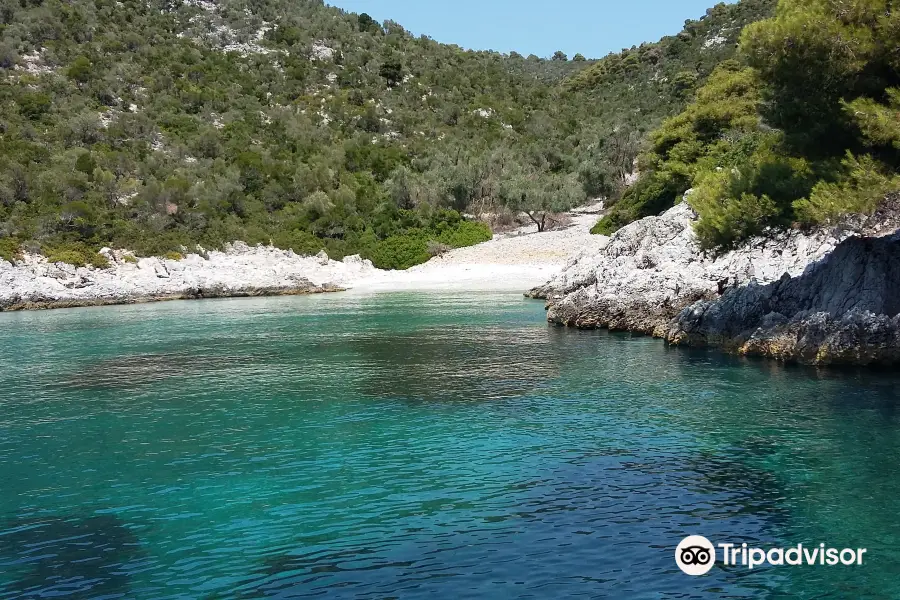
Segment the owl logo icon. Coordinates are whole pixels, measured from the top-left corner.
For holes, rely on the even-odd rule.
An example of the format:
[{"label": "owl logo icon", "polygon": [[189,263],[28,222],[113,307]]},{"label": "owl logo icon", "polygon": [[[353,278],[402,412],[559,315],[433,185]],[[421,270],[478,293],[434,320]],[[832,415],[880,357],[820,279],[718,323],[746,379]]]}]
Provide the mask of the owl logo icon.
[{"label": "owl logo icon", "polygon": [[685,538],[678,544],[675,553],[675,560],[680,569],[685,573],[692,576],[698,576],[706,574],[712,567],[715,562],[715,550],[713,544],[706,538],[702,536],[693,535]]}]

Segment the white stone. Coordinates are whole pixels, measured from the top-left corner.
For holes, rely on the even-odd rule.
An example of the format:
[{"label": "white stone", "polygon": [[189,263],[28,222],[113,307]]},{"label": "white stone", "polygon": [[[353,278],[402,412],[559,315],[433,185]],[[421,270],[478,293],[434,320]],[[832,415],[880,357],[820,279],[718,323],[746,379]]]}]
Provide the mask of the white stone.
[{"label": "white stone", "polygon": [[727,42],[727,38],[718,34],[707,39],[703,44],[703,48],[707,49],[721,45]]},{"label": "white stone", "polygon": [[332,60],[335,54],[335,50],[321,42],[312,43],[310,59],[315,60],[323,61]]},{"label": "white stone", "polygon": [[79,268],[63,263],[48,263],[43,256],[26,254],[15,266],[0,260],[0,307],[31,300],[50,301],[85,301],[174,296],[183,295],[199,287],[223,289],[281,288],[296,286],[296,282],[307,280],[315,285],[329,284],[346,288],[356,281],[379,274],[370,261],[348,256],[341,262],[328,259],[327,255],[309,257],[267,246],[251,247],[242,242],[235,242],[222,251],[208,251],[208,260],[196,254],[187,254],[182,261],[141,258],[137,264],[124,260],[126,256],[134,257],[132,252],[103,248],[101,252],[111,263],[107,269]]},{"label": "white stone", "polygon": [[685,201],[659,216],[641,219],[621,229],[597,250],[583,254],[544,285],[532,291],[535,295],[551,299],[550,318],[567,322],[572,315],[595,315],[599,323],[611,318],[616,323],[627,321],[631,329],[650,332],[666,323],[680,309],[698,300],[716,298],[724,289],[744,284],[754,279],[762,285],[778,280],[786,273],[792,277],[800,275],[808,266],[831,252],[839,242],[854,234],[848,229],[819,228],[808,232],[793,230],[777,232],[749,240],[734,250],[718,255],[701,251],[693,226],[697,216]]}]

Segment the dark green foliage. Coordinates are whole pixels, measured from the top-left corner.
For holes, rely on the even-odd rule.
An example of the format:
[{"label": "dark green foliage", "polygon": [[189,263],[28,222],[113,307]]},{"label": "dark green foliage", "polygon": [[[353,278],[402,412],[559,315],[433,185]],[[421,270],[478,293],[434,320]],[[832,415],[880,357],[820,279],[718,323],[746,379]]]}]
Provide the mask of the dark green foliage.
[{"label": "dark green foliage", "polygon": [[750,65],[757,69],[766,84],[764,89],[766,104],[764,115],[769,123],[786,131],[786,141],[794,150],[816,156],[841,156],[847,148],[854,149],[858,134],[851,111],[846,111],[844,103],[866,98],[881,102],[887,100],[887,89],[900,85],[900,60],[897,50],[900,33],[900,16],[890,0],[855,0],[849,8],[844,3],[822,0],[780,0],[776,18],[749,26],[742,36],[741,47]]},{"label": "dark green foliage", "polygon": [[815,178],[806,160],[785,156],[773,138],[771,145],[760,147],[751,155],[744,158],[740,165],[716,171],[706,170],[697,174],[693,192],[687,200],[701,218],[694,229],[703,248],[726,248],[749,237],[763,232],[766,227],[777,225],[788,225],[793,218],[792,201],[809,193]]},{"label": "dark green foliage", "polygon": [[373,263],[376,267],[384,269],[405,269],[427,261],[430,257],[428,250],[428,238],[426,232],[419,230],[413,230],[406,234],[389,237],[377,243],[370,256]]},{"label": "dark green foliage", "polygon": [[300,255],[314,255],[325,248],[325,241],[306,231],[296,229],[291,231],[281,231],[275,234],[271,241],[273,245],[282,249],[290,249]]},{"label": "dark green foliage", "polygon": [[389,86],[395,86],[402,82],[404,76],[403,73],[403,64],[396,60],[390,60],[383,63],[379,71],[379,73],[387,82]]},{"label": "dark green foliage", "polygon": [[900,189],[900,175],[887,169],[884,164],[867,155],[858,158],[850,152],[841,164],[836,182],[824,180],[817,183],[808,196],[793,203],[797,216],[805,222],[820,223],[831,223],[847,213],[857,213],[868,214],[873,212],[887,195]]},{"label": "dark green foliage", "polygon": [[93,72],[93,66],[90,60],[86,56],[81,56],[74,60],[67,72],[68,77],[80,83],[87,83],[92,78]]},{"label": "dark green foliage", "polygon": [[18,100],[19,108],[19,113],[27,119],[37,120],[51,109],[52,103],[50,96],[46,94],[37,92],[25,92],[19,96]]},{"label": "dark green foliage", "polygon": [[859,0],[850,4],[821,0],[780,0],[775,17],[751,25],[742,32],[739,58],[747,59],[748,69],[733,60],[722,63],[698,91],[696,98],[681,114],[665,121],[651,136],[651,149],[639,159],[643,176],[595,230],[604,233],[669,206],[689,187],[694,188],[687,200],[700,217],[695,229],[704,248],[725,248],[774,226],[833,222],[849,213],[871,213],[886,195],[900,189],[900,61],[896,53],[900,16],[888,0]]},{"label": "dark green foliage", "polygon": [[361,13],[358,17],[358,27],[360,32],[381,32],[381,27],[371,16],[366,13]]},{"label": "dark green foliage", "polygon": [[436,243],[451,248],[459,248],[484,242],[492,239],[492,233],[489,227],[483,223],[464,221],[456,211],[441,211],[433,215],[427,227],[412,227],[401,235],[391,236],[375,244],[370,252],[364,253],[377,267],[387,269],[405,269],[428,260],[432,255]]},{"label": "dark green foliage", "polygon": [[680,71],[672,80],[672,90],[675,96],[679,98],[684,98],[689,96],[695,89],[698,79],[698,74],[694,71]]},{"label": "dark green foliage", "polygon": [[686,177],[673,173],[652,173],[642,177],[628,190],[623,198],[592,228],[591,233],[609,235],[624,226],[634,221],[647,216],[658,214],[674,205],[680,196],[690,186]]},{"label": "dark green foliage", "polygon": [[437,232],[436,242],[437,241],[453,248],[457,248],[469,246],[488,241],[492,238],[492,233],[490,228],[485,223],[461,221],[456,225]]},{"label": "dark green foliage", "polygon": [[89,180],[97,166],[96,162],[93,158],[90,152],[83,152],[77,157],[75,164],[75,169],[87,175]]}]

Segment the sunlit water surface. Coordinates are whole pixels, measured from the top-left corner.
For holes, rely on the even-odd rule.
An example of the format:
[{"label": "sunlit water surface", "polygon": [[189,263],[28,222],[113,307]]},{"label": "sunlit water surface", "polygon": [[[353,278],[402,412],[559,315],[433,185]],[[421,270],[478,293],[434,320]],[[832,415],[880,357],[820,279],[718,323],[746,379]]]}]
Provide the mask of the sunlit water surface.
[{"label": "sunlit water surface", "polygon": [[[653,339],[551,328],[544,323],[543,305],[514,295],[451,295],[403,294],[189,302],[0,315],[0,598],[566,598],[900,598],[900,377],[861,371],[823,372],[667,347]],[[678,571],[673,558],[677,541],[693,532],[713,539],[762,546],[805,544],[868,548],[863,566],[738,568],[717,566],[705,577],[691,578]]]}]

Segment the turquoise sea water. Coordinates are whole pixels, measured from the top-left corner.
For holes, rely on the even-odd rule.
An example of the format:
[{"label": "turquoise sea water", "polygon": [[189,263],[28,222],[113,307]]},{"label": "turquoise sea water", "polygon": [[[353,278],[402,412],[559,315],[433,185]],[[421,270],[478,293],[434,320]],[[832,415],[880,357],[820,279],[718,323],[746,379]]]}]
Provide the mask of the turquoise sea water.
[{"label": "turquoise sea water", "polygon": [[[818,371],[667,347],[653,339],[547,327],[542,305],[511,294],[396,294],[186,302],[0,315],[0,599],[25,598],[569,598],[900,598],[900,376],[862,371]],[[706,577],[688,578],[674,564],[674,547],[687,534],[764,547],[803,544],[868,549],[863,566],[715,567]]]}]

